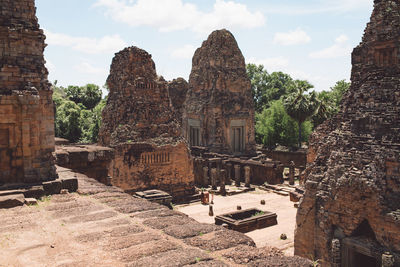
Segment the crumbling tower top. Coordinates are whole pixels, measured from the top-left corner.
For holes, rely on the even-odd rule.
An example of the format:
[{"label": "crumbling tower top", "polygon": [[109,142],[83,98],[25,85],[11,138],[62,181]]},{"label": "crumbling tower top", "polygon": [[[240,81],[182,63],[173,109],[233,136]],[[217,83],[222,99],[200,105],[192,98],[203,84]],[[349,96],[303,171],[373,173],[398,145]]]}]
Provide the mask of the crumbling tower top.
[{"label": "crumbling tower top", "polygon": [[0,0],[0,56],[1,54],[0,68],[2,75],[0,81],[0,94],[10,94],[14,90],[20,91],[25,89],[29,90],[33,87],[39,90],[49,90],[50,86],[47,80],[48,71],[45,66],[45,61],[43,55],[45,45],[44,41],[45,37],[42,30],[39,27],[38,21],[35,14],[36,10],[34,0]]}]

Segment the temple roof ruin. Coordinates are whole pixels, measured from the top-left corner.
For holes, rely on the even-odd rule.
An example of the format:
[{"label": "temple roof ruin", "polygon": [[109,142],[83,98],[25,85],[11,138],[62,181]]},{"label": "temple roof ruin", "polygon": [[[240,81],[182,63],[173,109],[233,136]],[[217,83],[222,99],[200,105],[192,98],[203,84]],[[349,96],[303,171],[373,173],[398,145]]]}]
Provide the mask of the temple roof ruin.
[{"label": "temple roof ruin", "polygon": [[352,54],[352,65],[351,86],[343,101],[339,114],[334,118],[326,122],[314,132],[310,141],[309,156],[310,163],[306,171],[306,192],[298,210],[295,244],[295,254],[307,257],[311,255],[331,264],[335,262],[334,253],[330,251],[334,245],[330,243],[336,239],[343,245],[344,239],[360,234],[355,230],[363,224],[369,225],[375,236],[376,249],[384,249],[396,254],[400,253],[400,127],[400,68],[399,64],[400,40],[400,1],[383,1],[375,0],[373,12],[360,45],[355,48]]}]

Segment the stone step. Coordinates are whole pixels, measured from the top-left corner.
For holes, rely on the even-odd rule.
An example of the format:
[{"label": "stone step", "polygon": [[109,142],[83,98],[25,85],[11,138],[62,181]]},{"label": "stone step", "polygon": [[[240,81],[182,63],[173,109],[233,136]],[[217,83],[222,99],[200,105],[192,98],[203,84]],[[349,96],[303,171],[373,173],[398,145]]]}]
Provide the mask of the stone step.
[{"label": "stone step", "polygon": [[0,209],[5,208],[13,208],[19,206],[23,206],[25,201],[25,198],[23,194],[9,194],[11,195],[6,195],[0,196]]}]

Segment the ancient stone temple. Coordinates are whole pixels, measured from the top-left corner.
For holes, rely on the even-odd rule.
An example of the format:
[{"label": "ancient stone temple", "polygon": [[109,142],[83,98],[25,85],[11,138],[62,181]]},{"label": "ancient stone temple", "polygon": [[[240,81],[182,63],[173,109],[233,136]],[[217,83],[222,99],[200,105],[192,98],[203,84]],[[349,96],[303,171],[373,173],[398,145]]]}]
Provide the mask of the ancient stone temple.
[{"label": "ancient stone temple", "polygon": [[203,42],[202,46],[196,50],[192,60],[192,69],[189,80],[189,86],[186,98],[182,123],[184,135],[192,146],[201,146],[206,147],[213,152],[233,154],[253,154],[255,149],[254,116],[254,109],[250,81],[246,73],[245,61],[233,35],[228,30],[218,30],[211,33],[207,40]]},{"label": "ancient stone temple", "polygon": [[322,266],[400,266],[400,64],[400,1],[375,0],[373,13],[361,43],[352,53],[352,85],[342,104],[341,112],[333,119],[323,124],[313,135],[310,142],[310,150],[305,187],[306,191],[297,214],[297,227],[295,235],[295,254],[302,256],[321,260]]},{"label": "ancient stone temple", "polygon": [[107,104],[103,112],[103,120],[99,135],[99,143],[105,146],[110,146],[115,149],[115,156],[110,169],[113,185],[117,185],[127,191],[138,191],[155,188],[167,191],[175,196],[187,194],[193,191],[194,181],[190,153],[185,140],[181,135],[180,125],[175,116],[168,93],[168,83],[156,73],[155,65],[149,53],[136,47],[129,47],[117,53],[113,59],[107,83],[110,91],[108,97]]},{"label": "ancient stone temple", "polygon": [[45,64],[43,53],[45,46],[45,36],[39,26],[35,13],[34,0],[0,0],[0,185],[7,184],[34,183],[55,179],[56,175],[52,153],[54,149],[54,118],[52,94],[47,78],[48,72],[44,65]]}]

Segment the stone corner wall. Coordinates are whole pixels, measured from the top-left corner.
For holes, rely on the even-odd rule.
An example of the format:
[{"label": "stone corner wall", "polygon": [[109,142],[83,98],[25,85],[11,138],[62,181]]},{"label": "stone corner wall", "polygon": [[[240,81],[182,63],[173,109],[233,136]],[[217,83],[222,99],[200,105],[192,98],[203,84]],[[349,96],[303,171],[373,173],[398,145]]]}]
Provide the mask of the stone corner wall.
[{"label": "stone corner wall", "polygon": [[19,183],[37,183],[43,181],[55,179],[57,176],[54,165],[54,159],[52,155],[54,148],[54,116],[52,94],[47,78],[48,74],[43,56],[45,35],[39,27],[35,12],[34,0],[16,0],[12,1],[0,0],[0,7],[0,133],[0,184]]}]

